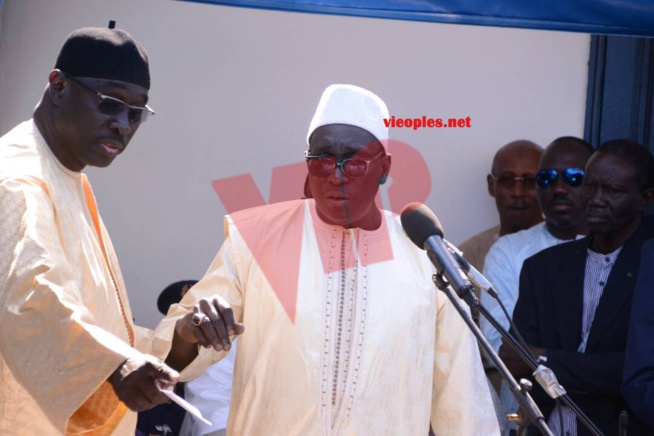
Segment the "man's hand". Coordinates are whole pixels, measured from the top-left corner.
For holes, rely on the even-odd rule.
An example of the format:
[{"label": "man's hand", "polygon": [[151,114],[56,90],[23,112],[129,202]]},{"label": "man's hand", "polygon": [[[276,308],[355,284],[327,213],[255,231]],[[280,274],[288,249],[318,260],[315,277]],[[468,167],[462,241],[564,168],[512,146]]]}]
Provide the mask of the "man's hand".
[{"label": "man's hand", "polygon": [[[498,354],[501,359],[512,374],[516,378],[532,373],[533,371],[527,363],[508,345],[503,342]],[[537,360],[541,356],[546,356],[546,350],[539,347],[528,345],[528,349]]]},{"label": "man's hand", "polygon": [[198,344],[207,348],[212,347],[217,351],[226,351],[230,350],[231,346],[230,336],[240,335],[244,332],[244,328],[243,324],[235,322],[232,310],[228,303],[219,297],[213,297],[209,299],[202,299],[194,306],[192,311],[177,321],[175,329],[176,337],[188,344]]},{"label": "man's hand", "polygon": [[108,379],[119,399],[134,411],[142,411],[150,409],[159,404],[168,403],[168,398],[161,393],[155,383],[161,381],[168,384],[177,382],[179,374],[155,357],[143,354],[128,358],[116,369]]}]

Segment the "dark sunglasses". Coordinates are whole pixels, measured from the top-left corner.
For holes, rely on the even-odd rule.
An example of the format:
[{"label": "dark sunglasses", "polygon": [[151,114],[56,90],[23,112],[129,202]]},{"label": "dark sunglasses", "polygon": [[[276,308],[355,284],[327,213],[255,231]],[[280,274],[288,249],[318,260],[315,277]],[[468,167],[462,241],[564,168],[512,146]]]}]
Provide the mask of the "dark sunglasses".
[{"label": "dark sunglasses", "polygon": [[370,159],[361,158],[357,157],[347,158],[337,162],[335,155],[323,154],[316,156],[309,155],[305,150],[305,159],[307,162],[309,174],[318,177],[326,177],[332,174],[337,166],[340,167],[343,174],[351,178],[360,178],[366,175],[369,169],[370,163],[385,154],[382,152]]},{"label": "dark sunglasses", "polygon": [[146,106],[142,107],[130,105],[119,99],[105,95],[99,92],[82,82],[76,77],[62,71],[63,75],[72,80],[87,91],[94,93],[99,100],[98,105],[98,109],[104,114],[113,116],[118,115],[126,111],[128,115],[128,119],[131,124],[140,124],[145,122],[155,113],[150,107]]},{"label": "dark sunglasses", "polygon": [[500,185],[507,188],[512,188],[517,185],[518,182],[522,182],[524,189],[532,190],[535,189],[536,181],[534,177],[508,176],[496,176],[491,173],[491,177]]},{"label": "dark sunglasses", "polygon": [[[564,183],[569,186],[574,187],[578,187],[582,184],[583,178],[585,174],[584,170],[577,168],[568,168],[561,171],[560,174]],[[559,177],[559,172],[554,169],[542,169],[536,175],[536,181],[541,188],[548,188],[555,185]]]}]

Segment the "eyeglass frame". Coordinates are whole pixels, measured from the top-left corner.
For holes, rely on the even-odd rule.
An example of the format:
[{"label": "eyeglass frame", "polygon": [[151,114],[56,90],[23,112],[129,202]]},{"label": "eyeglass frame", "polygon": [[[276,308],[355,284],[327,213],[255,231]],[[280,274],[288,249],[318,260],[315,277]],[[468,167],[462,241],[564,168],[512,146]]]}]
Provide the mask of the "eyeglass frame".
[{"label": "eyeglass frame", "polygon": [[[583,180],[585,176],[585,170],[580,168],[571,167],[560,170],[551,168],[547,168],[539,170],[536,175],[536,182],[538,186],[542,188],[547,189],[556,185],[559,180],[562,180],[564,184],[570,187],[574,188],[579,187],[583,184]],[[548,172],[555,172],[556,178],[552,184],[548,185],[544,185],[539,182],[539,174],[543,173]],[[581,179],[577,185],[571,183],[565,176],[569,174],[572,169],[581,173]]]},{"label": "eyeglass frame", "polygon": [[[108,100],[116,102],[121,104],[129,110],[139,110],[142,114],[145,113],[149,114],[144,119],[141,115],[141,120],[137,122],[130,121],[130,123],[137,125],[143,124],[145,122],[152,116],[157,113],[152,108],[147,105],[143,106],[144,107],[131,105],[117,98],[103,94],[79,80],[79,78],[70,74],[60,70],[64,77],[71,79],[83,88],[95,94],[100,99],[100,103],[98,104],[98,108],[103,101]],[[106,115],[113,115],[104,112],[99,110]],[[128,120],[130,119],[128,111]],[[125,112],[125,108],[121,112]]]},{"label": "eyeglass frame", "polygon": [[[515,186],[518,182],[522,182],[523,186],[527,189],[535,189],[537,184],[535,176],[534,177],[514,176],[496,176],[491,171],[490,175],[495,181],[506,186],[511,187]],[[506,182],[501,181],[506,179]]]},{"label": "eyeglass frame", "polygon": [[[377,159],[386,155],[384,151],[379,152],[378,154],[369,159],[354,156],[343,159],[339,162],[336,157],[336,156],[325,153],[317,156],[309,155],[309,150],[305,150],[304,153],[305,160],[307,163],[307,168],[309,168],[308,164],[310,160],[322,158],[332,158],[334,165],[332,169],[328,174],[319,176],[312,174],[309,169],[309,173],[315,177],[321,177],[325,178],[330,176],[335,171],[337,167],[340,167],[342,173],[350,178],[360,178],[364,177],[368,174],[369,168],[371,163]],[[366,162],[366,168],[364,173],[360,176],[352,176],[346,173],[343,164],[348,161],[353,159],[357,159]]]}]

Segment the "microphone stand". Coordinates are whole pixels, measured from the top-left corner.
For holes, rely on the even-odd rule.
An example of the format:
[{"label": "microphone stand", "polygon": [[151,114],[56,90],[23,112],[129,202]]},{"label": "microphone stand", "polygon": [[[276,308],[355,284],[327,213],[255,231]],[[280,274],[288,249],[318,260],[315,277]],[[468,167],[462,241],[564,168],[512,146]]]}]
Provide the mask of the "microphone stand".
[{"label": "microphone stand", "polygon": [[524,379],[524,383],[518,384],[480,330],[474,322],[461,303],[458,297],[461,297],[471,307],[480,307],[479,303],[473,292],[471,292],[472,287],[467,288],[458,296],[441,274],[433,274],[433,280],[437,288],[444,292],[476,338],[478,342],[506,381],[521,407],[521,409],[527,413],[528,417],[527,424],[534,423],[543,435],[549,436],[553,436],[541,412],[531,397],[528,392],[531,387],[531,383]]},{"label": "microphone stand", "polygon": [[[535,378],[545,391],[553,398],[561,398],[564,404],[572,410],[583,424],[596,436],[602,436],[602,432],[597,427],[566,393],[559,383],[554,373],[544,365],[538,362],[528,350],[527,346],[512,321],[493,286],[483,275],[477,271],[463,258],[462,253],[457,247],[446,241],[448,247],[461,267],[468,273],[474,271],[484,283],[475,283],[482,291],[486,290],[490,296],[496,299],[502,308],[518,340],[503,328],[471,292],[465,292],[474,298],[463,298],[472,309],[477,309],[501,335],[505,341],[534,371]],[[518,435],[521,428],[529,424],[521,414],[522,408],[518,408],[517,419],[513,420],[518,426]],[[505,380],[510,381],[502,374]],[[531,385],[530,381],[525,381]]]},{"label": "microphone stand", "polygon": [[[550,391],[547,386],[543,386],[544,383],[549,385],[554,383],[559,385],[553,372],[536,360],[529,351],[525,350],[497,321],[487,310],[483,305],[477,301],[470,306],[476,308],[502,336],[504,340],[529,366],[533,370],[539,373],[545,380],[537,380],[549,395]],[[563,403],[573,411],[581,422],[596,436],[603,436],[603,433],[573,401],[565,392],[559,396]],[[507,383],[510,381],[502,374]],[[495,365],[495,360],[491,359]],[[469,305],[472,304],[466,300]]]}]

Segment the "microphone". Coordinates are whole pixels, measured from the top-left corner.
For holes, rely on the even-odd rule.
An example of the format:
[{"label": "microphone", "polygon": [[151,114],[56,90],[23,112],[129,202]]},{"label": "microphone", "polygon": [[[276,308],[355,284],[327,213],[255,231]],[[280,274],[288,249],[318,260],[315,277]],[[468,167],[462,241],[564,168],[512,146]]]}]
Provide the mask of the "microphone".
[{"label": "microphone", "polygon": [[443,239],[443,231],[439,221],[432,211],[422,203],[410,203],[404,207],[400,214],[402,226],[410,240],[421,249],[427,250],[428,256],[436,268],[439,274],[443,274],[459,296],[467,300],[470,296],[475,299],[472,284],[451,252]]},{"label": "microphone", "polygon": [[498,298],[498,294],[494,289],[492,283],[463,257],[463,253],[453,244],[446,240],[443,240],[455,258],[474,286],[481,289],[486,292],[492,297],[496,299]]}]

